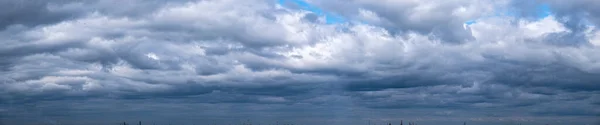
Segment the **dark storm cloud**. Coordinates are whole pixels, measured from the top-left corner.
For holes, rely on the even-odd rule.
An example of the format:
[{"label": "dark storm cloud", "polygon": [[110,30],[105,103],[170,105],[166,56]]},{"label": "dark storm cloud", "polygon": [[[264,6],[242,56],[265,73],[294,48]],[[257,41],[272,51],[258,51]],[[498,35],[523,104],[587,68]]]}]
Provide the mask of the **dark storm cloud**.
[{"label": "dark storm cloud", "polygon": [[[372,119],[395,119],[399,117],[430,120],[483,119],[488,122],[503,122],[493,118],[513,119],[518,116],[533,120],[548,118],[566,119],[573,117],[585,124],[600,113],[595,107],[599,106],[600,60],[600,34],[591,24],[580,21],[594,21],[593,8],[563,8],[555,1],[524,2],[504,1],[369,1],[363,0],[341,1],[306,1],[327,11],[347,17],[349,22],[338,24],[326,24],[316,12],[305,11],[295,5],[277,5],[275,1],[251,0],[247,1],[225,0],[182,1],[139,0],[127,1],[99,0],[95,1],[8,1],[10,5],[20,3],[30,8],[9,7],[11,11],[2,12],[0,38],[4,45],[0,47],[0,119],[13,123],[25,123],[26,116],[50,119],[40,123],[55,123],[61,118],[74,123],[84,123],[70,118],[78,115],[117,114],[139,115],[150,112],[162,112],[172,118],[179,112],[184,116],[197,116],[225,123],[230,115],[242,119],[252,113],[274,117],[257,119],[278,120],[285,118],[312,123],[319,121],[334,124],[356,123]],[[543,3],[551,5],[553,15],[539,19],[530,19],[537,11],[526,9]],[[520,16],[496,16],[506,8],[523,9]],[[20,16],[21,9],[32,14]],[[474,24],[464,25],[468,20],[477,20]],[[576,22],[561,19],[563,17],[574,18]],[[159,116],[143,116],[148,120]],[[571,4],[583,4],[587,1],[578,1]]]}]

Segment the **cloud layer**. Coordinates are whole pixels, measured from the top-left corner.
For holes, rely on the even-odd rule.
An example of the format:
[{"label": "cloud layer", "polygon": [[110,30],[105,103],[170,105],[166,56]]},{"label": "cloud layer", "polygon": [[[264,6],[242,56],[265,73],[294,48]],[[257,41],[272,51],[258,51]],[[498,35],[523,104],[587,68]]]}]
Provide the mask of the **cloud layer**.
[{"label": "cloud layer", "polygon": [[[395,0],[380,1],[364,0],[308,0],[304,2],[320,9],[321,13],[296,7],[276,1],[258,0],[205,0],[197,1],[177,0],[173,1],[151,0],[32,1],[0,1],[0,8],[9,8],[0,14],[0,81],[0,121],[7,124],[70,123],[103,124],[135,119],[155,120],[159,122],[187,123],[198,122],[234,123],[232,119],[256,119],[265,122],[276,121],[301,123],[357,124],[368,120],[397,122],[401,119],[417,121],[424,124],[431,124],[468,121],[481,124],[528,123],[570,123],[595,124],[600,113],[600,34],[596,27],[599,23],[596,7],[600,2],[583,0],[571,2],[548,0],[525,2],[505,0],[441,0],[429,1]],[[549,6],[551,14],[540,18],[535,8],[542,5]],[[344,21],[333,23],[327,18],[332,15],[343,17]]]}]

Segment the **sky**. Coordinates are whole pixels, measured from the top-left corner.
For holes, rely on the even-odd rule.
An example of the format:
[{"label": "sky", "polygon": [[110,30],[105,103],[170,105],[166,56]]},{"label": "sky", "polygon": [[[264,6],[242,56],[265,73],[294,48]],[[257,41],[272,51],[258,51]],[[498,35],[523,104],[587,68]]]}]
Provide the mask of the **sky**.
[{"label": "sky", "polygon": [[269,125],[285,124],[306,125],[379,125],[390,123],[397,125],[413,122],[420,125],[506,125],[600,125],[600,32],[597,27],[600,23],[600,1],[594,0],[315,0],[29,0],[1,0],[0,5],[0,77],[0,125],[116,125],[122,122],[164,125],[192,125],[196,124],[235,125],[246,123]]}]

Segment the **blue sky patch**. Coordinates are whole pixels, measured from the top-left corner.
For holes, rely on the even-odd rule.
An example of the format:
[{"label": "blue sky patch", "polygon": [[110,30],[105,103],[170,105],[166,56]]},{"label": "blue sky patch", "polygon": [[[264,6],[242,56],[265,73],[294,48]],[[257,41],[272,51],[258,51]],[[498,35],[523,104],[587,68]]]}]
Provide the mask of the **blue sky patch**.
[{"label": "blue sky patch", "polygon": [[536,12],[537,10],[537,15],[536,15],[538,19],[542,19],[551,15],[551,13],[552,13],[549,5],[547,4],[542,4],[538,6],[537,5]]},{"label": "blue sky patch", "polygon": [[347,22],[346,19],[341,16],[327,12],[325,12],[321,9],[315,6],[310,4],[303,0],[278,0],[278,3],[283,6],[285,7],[288,2],[299,6],[301,9],[312,12],[313,13],[320,16],[325,17],[326,24],[332,24],[343,23]]}]

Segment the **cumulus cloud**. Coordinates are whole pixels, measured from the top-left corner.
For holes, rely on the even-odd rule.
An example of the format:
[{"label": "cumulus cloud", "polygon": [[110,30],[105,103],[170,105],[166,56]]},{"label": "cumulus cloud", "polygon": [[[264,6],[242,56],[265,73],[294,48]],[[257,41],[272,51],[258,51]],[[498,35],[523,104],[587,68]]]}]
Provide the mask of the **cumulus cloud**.
[{"label": "cumulus cloud", "polygon": [[[310,0],[304,1],[329,13],[344,17],[347,21],[334,24],[319,20],[329,16],[272,1],[259,0],[145,1],[30,1],[22,2],[9,0],[4,4],[10,11],[0,12],[0,40],[4,45],[0,47],[0,120],[9,123],[36,124],[24,119],[10,120],[14,118],[30,116],[51,119],[42,122],[47,123],[77,115],[98,113],[103,114],[154,112],[162,112],[166,115],[189,110],[185,107],[199,107],[195,111],[207,110],[203,113],[188,113],[182,116],[202,116],[209,120],[226,121],[228,115],[238,118],[254,113],[264,115],[263,120],[290,119],[297,122],[342,124],[371,119],[394,121],[400,118],[410,118],[424,122],[468,120],[475,122],[500,123],[505,119],[535,123],[551,117],[569,122],[590,123],[599,115],[600,70],[600,40],[594,7],[570,7],[582,4],[592,5],[598,2],[578,1],[564,5],[558,1],[538,1],[531,3],[521,3],[513,1],[423,1],[401,0],[375,1],[358,0],[344,1],[335,0],[327,1]],[[549,16],[532,19],[526,15],[502,15],[508,8],[524,13],[533,12],[527,6],[549,5],[552,11]],[[121,107],[115,104],[134,105],[148,108]],[[65,120],[74,123],[87,123],[82,120]],[[39,114],[31,114],[32,110],[46,110]],[[110,107],[124,111],[106,112]],[[415,115],[398,114],[393,112],[407,112]],[[282,117],[265,117],[276,113]],[[143,116],[147,119],[160,116]]]}]

